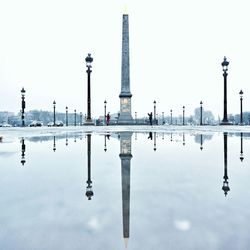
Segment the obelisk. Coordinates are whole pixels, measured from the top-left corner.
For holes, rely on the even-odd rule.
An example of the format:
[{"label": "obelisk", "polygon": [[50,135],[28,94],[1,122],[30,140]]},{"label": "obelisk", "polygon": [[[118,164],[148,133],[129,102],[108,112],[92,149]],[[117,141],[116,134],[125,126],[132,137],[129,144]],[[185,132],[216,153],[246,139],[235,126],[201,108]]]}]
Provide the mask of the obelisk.
[{"label": "obelisk", "polygon": [[118,124],[134,124],[134,121],[131,114],[131,99],[132,95],[130,91],[130,73],[129,52],[129,19],[128,14],[123,14],[123,18],[122,37],[122,59],[121,80],[121,92],[119,96],[120,98],[120,113],[118,119]]},{"label": "obelisk", "polygon": [[128,242],[129,238],[129,233],[130,211],[130,163],[132,158],[131,147],[131,142],[132,132],[121,132],[120,135],[120,154],[119,154],[121,161],[121,169],[122,191],[122,204],[123,226],[123,234],[125,246],[127,247]]}]

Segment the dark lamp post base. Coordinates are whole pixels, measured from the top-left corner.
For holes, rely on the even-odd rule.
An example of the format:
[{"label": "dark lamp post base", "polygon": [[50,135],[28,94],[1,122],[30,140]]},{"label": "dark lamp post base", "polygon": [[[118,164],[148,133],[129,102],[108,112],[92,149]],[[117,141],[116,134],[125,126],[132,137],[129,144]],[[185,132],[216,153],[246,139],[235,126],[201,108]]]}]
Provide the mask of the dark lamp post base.
[{"label": "dark lamp post base", "polygon": [[223,120],[220,124],[221,125],[234,125],[232,123],[227,120]]}]

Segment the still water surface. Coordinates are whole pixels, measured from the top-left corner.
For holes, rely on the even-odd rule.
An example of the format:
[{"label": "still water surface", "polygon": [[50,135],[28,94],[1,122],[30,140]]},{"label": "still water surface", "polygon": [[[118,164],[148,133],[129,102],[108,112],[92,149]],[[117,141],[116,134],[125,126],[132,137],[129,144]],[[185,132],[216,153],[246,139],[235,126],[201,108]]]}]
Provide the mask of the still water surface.
[{"label": "still water surface", "polygon": [[70,133],[53,136],[10,138],[0,144],[0,249],[6,250],[63,249],[87,249],[91,250],[108,249],[155,250],[168,249],[173,250],[178,249],[224,249],[241,250],[250,249],[250,187],[250,153],[250,135],[246,133],[183,133],[155,133],[111,132],[107,133]]}]

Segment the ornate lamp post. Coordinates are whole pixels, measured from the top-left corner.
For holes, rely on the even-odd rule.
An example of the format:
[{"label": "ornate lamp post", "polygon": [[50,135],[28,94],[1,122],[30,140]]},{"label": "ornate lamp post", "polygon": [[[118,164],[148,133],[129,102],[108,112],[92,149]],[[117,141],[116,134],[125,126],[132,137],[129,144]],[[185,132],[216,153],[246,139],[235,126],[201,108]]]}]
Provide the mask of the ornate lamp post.
[{"label": "ornate lamp post", "polygon": [[53,101],[53,126],[56,126],[56,120],[55,113],[56,103],[57,102]]},{"label": "ornate lamp post", "polygon": [[74,110],[74,126],[76,126],[76,110]]},{"label": "ornate lamp post", "polygon": [[80,126],[82,126],[82,119],[83,115],[81,111],[80,113]]},{"label": "ornate lamp post", "polygon": [[182,118],[183,121],[183,125],[185,125],[185,106],[183,106],[183,120]]},{"label": "ornate lamp post", "polygon": [[241,163],[244,159],[243,152],[243,134],[241,131],[240,136],[241,138],[240,139],[241,144],[240,142],[241,145],[240,153],[240,157]]},{"label": "ornate lamp post", "polygon": [[87,83],[87,118],[85,123],[87,124],[85,125],[93,125],[93,123],[91,117],[91,97],[90,80],[90,76],[92,71],[91,68],[92,68],[91,64],[93,61],[93,57],[92,59],[91,54],[87,54],[89,55],[85,58],[86,63],[87,71],[86,70],[88,76]]},{"label": "ornate lamp post", "polygon": [[202,118],[202,114],[203,110],[202,105],[203,104],[201,100],[200,102],[200,125],[202,126],[203,125]]},{"label": "ornate lamp post", "polygon": [[225,197],[230,190],[228,181],[227,166],[227,139],[228,135],[227,132],[224,132],[224,159],[224,173],[223,180],[224,178],[222,189],[224,192]]},{"label": "ornate lamp post", "polygon": [[156,125],[156,102],[155,99],[153,103],[154,105],[154,121]]},{"label": "ornate lamp post", "polygon": [[107,125],[106,118],[106,112],[107,102],[105,99],[104,104],[104,119],[103,124],[106,125]]},{"label": "ornate lamp post", "polygon": [[68,107],[66,105],[66,126],[68,126]]},{"label": "ornate lamp post", "polygon": [[26,163],[25,156],[25,149],[26,151],[25,141],[23,137],[22,136],[21,143],[21,163],[24,167],[25,161]]},{"label": "ornate lamp post", "polygon": [[240,97],[240,125],[243,125],[243,110],[242,112],[243,108],[242,102],[243,100],[243,92],[241,89],[239,93]]},{"label": "ornate lamp post", "polygon": [[221,64],[223,69],[224,85],[224,112],[223,119],[221,123],[221,125],[229,125],[227,114],[227,78],[228,72],[227,74],[229,62],[227,60],[225,56],[224,59],[222,63]]},{"label": "ornate lamp post", "polygon": [[21,90],[21,100],[22,98],[21,107],[21,113],[22,127],[26,126],[25,125],[24,116],[25,102],[25,92],[26,92],[23,87]]},{"label": "ornate lamp post", "polygon": [[87,184],[86,191],[85,195],[87,196],[88,200],[92,200],[91,199],[94,194],[92,188],[91,171],[91,134],[87,134],[87,157],[88,177],[86,182]]},{"label": "ornate lamp post", "polygon": [[172,108],[170,111],[170,125],[172,125]]}]

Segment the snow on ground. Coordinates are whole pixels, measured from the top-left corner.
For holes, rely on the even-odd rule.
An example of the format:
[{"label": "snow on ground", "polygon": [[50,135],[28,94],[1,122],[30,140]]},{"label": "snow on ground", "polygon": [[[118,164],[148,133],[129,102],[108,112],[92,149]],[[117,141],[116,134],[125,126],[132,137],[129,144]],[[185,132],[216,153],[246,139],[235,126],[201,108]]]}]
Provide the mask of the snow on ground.
[{"label": "snow on ground", "polygon": [[151,126],[147,125],[143,126],[132,125],[130,126],[79,126],[73,127],[75,126],[63,127],[29,127],[21,128],[23,127],[0,128],[0,136],[3,140],[7,138],[20,137],[45,136],[58,135],[68,133],[68,134],[75,133],[91,133],[122,132],[126,131],[137,132],[164,132],[168,133],[172,132],[201,133],[227,132],[236,133],[242,132],[246,133],[250,133],[250,126],[173,126],[167,125]]}]

